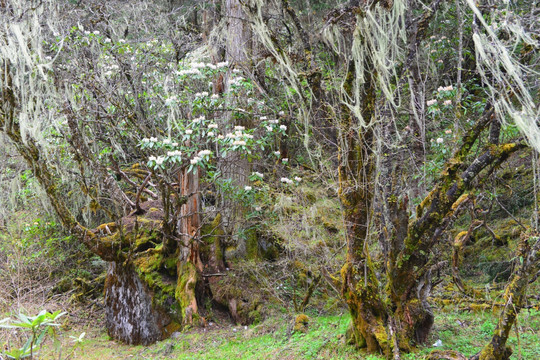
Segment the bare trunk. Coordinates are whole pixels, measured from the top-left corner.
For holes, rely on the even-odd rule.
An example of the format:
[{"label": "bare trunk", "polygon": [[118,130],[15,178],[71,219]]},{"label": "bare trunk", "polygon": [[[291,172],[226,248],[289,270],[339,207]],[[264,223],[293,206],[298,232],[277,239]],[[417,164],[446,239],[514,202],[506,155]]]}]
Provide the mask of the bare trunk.
[{"label": "bare trunk", "polygon": [[181,308],[184,313],[184,323],[191,324],[199,317],[199,308],[196,295],[197,290],[201,285],[201,277],[203,269],[199,251],[200,229],[200,210],[199,187],[199,171],[195,169],[191,172],[183,171],[181,178],[181,196],[185,197],[188,201],[180,208],[180,213],[179,226],[181,238],[179,256],[177,266],[178,279],[176,293],[176,298],[180,302]]},{"label": "bare trunk", "polygon": [[[249,24],[246,19],[240,0],[225,0],[225,9],[227,25],[227,35],[225,57],[231,69],[249,70],[250,66],[250,58],[252,37]],[[245,185],[247,185],[250,167],[248,160],[238,152],[229,152],[227,156],[220,162],[220,169],[224,179],[231,180],[231,184],[239,189],[243,189]],[[228,234],[234,234],[238,229],[237,221],[242,215],[244,211],[243,207],[236,201],[227,197],[223,196],[223,211],[222,216],[223,224]],[[249,128],[253,124],[244,122],[242,123],[233,123],[231,114],[228,114],[227,118],[224,120],[229,127],[241,125]],[[229,81],[233,75],[231,70],[224,79],[224,89],[227,94],[230,89]],[[240,249],[245,248],[245,244],[239,244]],[[231,98],[231,105],[235,106],[234,99]]]}]

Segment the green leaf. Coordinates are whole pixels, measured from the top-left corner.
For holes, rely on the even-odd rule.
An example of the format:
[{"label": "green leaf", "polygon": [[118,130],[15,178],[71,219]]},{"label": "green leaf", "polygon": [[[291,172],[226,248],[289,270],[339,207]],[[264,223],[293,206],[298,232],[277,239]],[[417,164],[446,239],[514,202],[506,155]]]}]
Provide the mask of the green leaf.
[{"label": "green leaf", "polygon": [[18,316],[18,318],[22,321],[27,324],[31,324],[33,322],[24,314],[20,313]]}]

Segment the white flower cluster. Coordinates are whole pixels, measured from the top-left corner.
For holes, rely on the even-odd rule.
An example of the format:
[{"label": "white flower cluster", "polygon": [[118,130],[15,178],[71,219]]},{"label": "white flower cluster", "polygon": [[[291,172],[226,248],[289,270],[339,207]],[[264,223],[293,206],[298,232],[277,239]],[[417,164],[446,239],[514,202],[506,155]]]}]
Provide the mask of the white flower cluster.
[{"label": "white flower cluster", "polygon": [[190,129],[186,129],[185,132],[186,135],[191,135],[193,132],[194,131]]},{"label": "white flower cluster", "polygon": [[452,85],[448,85],[450,86],[442,87],[442,86],[438,88],[438,92],[445,91],[451,91],[453,90],[453,86]]},{"label": "white flower cluster", "polygon": [[195,97],[208,97],[209,95],[209,93],[205,91],[204,92],[200,92],[199,94],[199,92],[195,94]]},{"label": "white flower cluster", "polygon": [[252,187],[250,186],[245,186],[244,189],[246,191],[251,191],[252,189]]},{"label": "white flower cluster", "polygon": [[190,64],[191,68],[197,69],[201,69],[208,68],[214,70],[226,67],[229,65],[228,62],[220,62],[216,64],[199,62],[194,62]]},{"label": "white flower cluster", "polygon": [[433,99],[426,102],[427,106],[431,106],[437,104],[437,100],[435,99]]},{"label": "white flower cluster", "polygon": [[198,124],[206,119],[204,118],[206,117],[202,116],[197,118],[196,118],[192,120],[192,123]]},{"label": "white flower cluster", "polygon": [[142,139],[143,143],[146,143],[153,142],[151,143],[156,142],[159,140],[155,137],[150,137],[152,138],[144,138]]},{"label": "white flower cluster", "polygon": [[208,125],[208,129],[218,129],[218,125],[214,123]]},{"label": "white flower cluster", "polygon": [[161,165],[164,161],[165,158],[162,156],[157,157],[157,158],[154,156],[150,156],[149,159],[149,161],[155,161],[157,165]]},{"label": "white flower cluster", "polygon": [[212,151],[210,150],[201,150],[200,152],[199,150],[198,156],[201,157],[208,156],[212,154]]},{"label": "white flower cluster", "polygon": [[[253,139],[254,137],[252,134],[244,133],[245,127],[243,126],[235,126],[234,129],[234,133],[229,133],[224,137],[235,140],[232,143],[233,146],[243,146],[247,145],[246,139]],[[220,137],[217,138],[221,139]]]},{"label": "white flower cluster", "polygon": [[280,181],[283,183],[288,184],[293,184],[294,182],[294,181],[285,177],[282,177]]},{"label": "white flower cluster", "polygon": [[182,152],[181,154],[181,151],[177,150],[173,151],[169,151],[168,150],[167,155],[172,157],[173,156],[181,156]]},{"label": "white flower cluster", "polygon": [[253,175],[254,175],[262,179],[263,177],[264,179],[264,174],[263,174],[259,172],[253,172],[252,176]]},{"label": "white flower cluster", "polygon": [[191,68],[197,69],[201,69],[206,67],[208,65],[202,62],[198,63],[199,62],[193,62],[190,64]]},{"label": "white flower cluster", "polygon": [[[102,65],[104,70],[106,70],[103,74],[105,75],[103,76],[109,77],[113,75],[118,69],[119,71],[119,67],[117,64],[113,64],[109,65],[105,64],[103,65]],[[109,59],[105,58],[103,59],[107,60]]]},{"label": "white flower cluster", "polygon": [[[282,177],[280,181],[283,183],[288,184],[293,184],[294,182],[294,181],[286,177]],[[302,181],[302,178],[297,176],[293,179],[298,183]]]},{"label": "white flower cluster", "polygon": [[278,124],[279,122],[279,120],[274,120],[276,119],[272,120],[269,120],[268,123],[271,124]]},{"label": "white flower cluster", "polygon": [[184,75],[201,75],[201,73],[199,69],[195,69],[191,68],[193,69],[188,69],[182,70],[177,72],[177,75],[183,76]]},{"label": "white flower cluster", "polygon": [[202,160],[200,157],[196,156],[194,158],[190,160],[190,164],[194,165],[198,163],[201,159]]},{"label": "white flower cluster", "polygon": [[237,77],[235,78],[231,78],[229,81],[229,85],[231,86],[235,85],[236,86],[241,85],[241,82],[245,79],[242,77]]}]

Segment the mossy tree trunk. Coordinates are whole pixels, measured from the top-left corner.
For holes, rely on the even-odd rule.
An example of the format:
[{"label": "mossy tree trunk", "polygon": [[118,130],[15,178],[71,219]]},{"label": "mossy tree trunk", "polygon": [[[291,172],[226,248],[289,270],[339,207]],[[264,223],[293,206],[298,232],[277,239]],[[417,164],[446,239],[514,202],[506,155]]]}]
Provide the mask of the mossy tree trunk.
[{"label": "mossy tree trunk", "polygon": [[[387,337],[385,325],[387,320],[387,315],[379,294],[378,283],[368,249],[369,222],[372,216],[372,196],[374,188],[375,154],[373,153],[374,141],[373,129],[370,125],[374,113],[375,91],[374,85],[376,75],[367,70],[365,74],[367,80],[364,88],[363,117],[368,126],[359,135],[353,129],[354,116],[344,104],[342,108],[342,120],[340,126],[340,134],[341,142],[339,152],[339,195],[342,205],[346,230],[347,250],[347,260],[341,272],[343,286],[342,291],[350,310],[352,318],[352,325],[350,333],[355,343],[360,346],[366,346],[369,352],[386,352],[388,348],[386,345]],[[355,72],[355,65],[352,61],[349,65],[348,73],[345,83],[346,90],[350,94],[353,90],[353,79]]]},{"label": "mossy tree trunk", "polygon": [[[465,193],[473,186],[473,180],[487,177],[514,152],[524,147],[524,144],[488,144],[481,148],[477,156],[472,156],[471,150],[484,130],[494,121],[493,110],[489,108],[464,137],[461,145],[447,163],[434,187],[417,208],[416,216],[412,220],[408,210],[407,198],[389,195],[386,209],[390,217],[381,236],[386,248],[384,273],[378,279],[370,255],[369,246],[373,241],[370,229],[375,221],[375,209],[372,196],[376,191],[375,176],[379,171],[374,133],[378,125],[375,111],[377,75],[368,60],[363,71],[364,82],[361,91],[361,113],[363,125],[358,127],[354,116],[346,105],[342,106],[339,127],[339,195],[342,205],[346,228],[347,248],[347,260],[342,270],[342,292],[349,306],[352,318],[351,340],[359,346],[365,346],[369,352],[381,352],[388,356],[399,354],[400,350],[411,351],[415,345],[426,341],[431,330],[434,318],[428,300],[432,287],[431,274],[445,264],[432,258],[431,251],[447,228],[462,210],[462,204],[467,197]],[[355,65],[351,61],[344,84],[345,92],[352,98],[354,79],[356,72]],[[369,47],[369,43],[362,41],[362,46]]]},{"label": "mossy tree trunk", "polygon": [[[106,322],[109,334],[114,338],[130,344],[147,344],[168,337],[191,312],[197,312],[193,294],[201,269],[196,238],[199,225],[198,218],[198,177],[188,174],[184,184],[184,190],[175,205],[180,206],[187,201],[179,226],[191,235],[185,238],[186,246],[178,250],[179,245],[175,241],[173,247],[169,246],[166,237],[172,235],[162,226],[166,220],[159,201],[149,201],[140,205],[137,210],[115,222],[103,224],[91,230],[79,223],[67,205],[62,194],[62,182],[43,154],[43,150],[35,139],[29,134],[25,134],[24,139],[17,118],[17,100],[11,82],[9,64],[5,64],[1,73],[3,84],[8,84],[1,100],[0,127],[13,144],[45,191],[52,206],[65,229],[81,240],[89,250],[110,263],[105,286]],[[120,189],[116,185],[112,190],[116,192]],[[73,139],[71,145],[76,146],[77,142]],[[177,291],[177,285],[185,285]]]},{"label": "mossy tree trunk", "polygon": [[[512,348],[506,345],[510,332],[515,321],[526,300],[528,286],[537,279],[540,273],[540,238],[538,234],[522,233],[515,259],[516,265],[516,270],[505,289],[504,294],[505,303],[499,316],[498,322],[491,339],[483,348],[480,352],[470,357],[469,360],[508,360],[512,354]],[[440,359],[455,360],[464,360],[468,358],[456,351],[441,351],[437,350],[428,355],[427,359],[432,360]]]},{"label": "mossy tree trunk", "polygon": [[[389,356],[397,345],[402,350],[410,351],[416,344],[426,342],[433,323],[433,316],[427,299],[431,290],[431,274],[442,265],[429,254],[454,217],[458,215],[462,204],[467,197],[464,193],[472,187],[474,178],[487,176],[514,152],[525,146],[515,143],[498,145],[488,144],[477,157],[466,158],[470,149],[491,118],[489,114],[484,117],[464,140],[463,145],[448,162],[438,182],[417,209],[416,219],[409,220],[406,199],[389,198],[391,224],[387,224],[388,235],[386,241],[389,250],[385,259],[386,267],[382,282],[386,285],[383,291],[375,274],[368,250],[369,229],[373,207],[370,197],[364,189],[352,187],[348,179],[340,173],[340,191],[347,231],[347,262],[342,271],[343,291],[352,315],[354,340],[358,346],[366,346],[370,352],[381,351]],[[370,184],[363,176],[373,174],[373,165],[364,154],[357,152],[348,152],[349,160],[367,167],[357,172],[356,184]]]}]

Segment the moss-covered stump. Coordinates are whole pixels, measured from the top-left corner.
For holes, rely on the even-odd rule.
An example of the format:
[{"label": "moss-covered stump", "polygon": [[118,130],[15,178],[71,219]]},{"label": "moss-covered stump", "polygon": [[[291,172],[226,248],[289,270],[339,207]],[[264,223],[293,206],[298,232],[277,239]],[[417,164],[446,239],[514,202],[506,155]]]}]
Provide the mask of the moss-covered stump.
[{"label": "moss-covered stump", "polygon": [[156,200],[141,204],[144,214],[140,215],[134,214],[123,218],[117,223],[103,224],[94,231],[102,241],[110,243],[111,247],[124,254],[121,258],[126,260],[110,262],[105,287],[106,324],[109,335],[113,338],[129,344],[149,344],[167,337],[180,328],[182,321],[183,313],[176,296],[178,254],[172,250],[167,250],[163,243],[162,223],[163,213]]},{"label": "moss-covered stump", "polygon": [[293,331],[296,332],[301,332],[305,333],[308,331],[309,321],[310,320],[308,316],[304,314],[300,314],[296,316]]},{"label": "moss-covered stump", "polygon": [[109,267],[107,279],[105,285],[106,323],[109,336],[128,344],[141,344],[146,345],[167,337],[173,332],[174,324],[170,316],[164,311],[157,308],[153,302],[154,294],[147,285],[143,283],[134,269],[111,262]]}]

